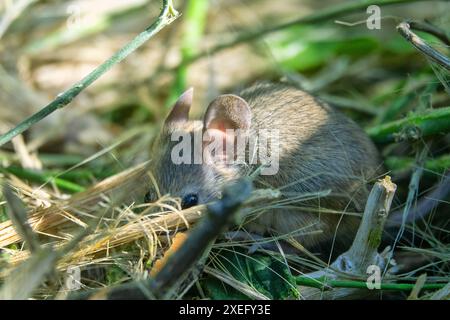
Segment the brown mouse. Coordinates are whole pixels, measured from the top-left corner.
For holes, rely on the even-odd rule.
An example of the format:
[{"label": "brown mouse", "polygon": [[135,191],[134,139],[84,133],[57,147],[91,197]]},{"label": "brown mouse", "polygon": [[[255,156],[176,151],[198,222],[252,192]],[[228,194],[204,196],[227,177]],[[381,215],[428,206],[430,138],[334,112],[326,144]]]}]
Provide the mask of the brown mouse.
[{"label": "brown mouse", "polygon": [[[220,191],[225,183],[248,174],[261,167],[260,163],[252,164],[239,162],[231,163],[224,160],[229,158],[224,149],[219,149],[211,155],[203,139],[200,148],[204,158],[212,160],[201,163],[173,163],[173,152],[180,140],[172,141],[174,133],[188,134],[195,144],[195,134],[202,134],[208,129],[210,140],[237,141],[235,136],[230,137],[226,130],[233,129],[247,137],[254,137],[260,131],[266,129],[277,131],[278,137],[277,173],[256,176],[255,186],[279,188],[284,196],[332,190],[328,196],[294,204],[285,208],[270,209],[257,217],[253,217],[243,227],[250,232],[261,235],[300,232],[295,238],[308,249],[318,248],[328,251],[332,240],[346,248],[352,241],[360,221],[358,217],[340,214],[339,212],[362,212],[368,195],[368,184],[379,172],[381,161],[376,148],[362,129],[345,115],[303,91],[285,84],[261,83],[245,89],[237,95],[221,95],[214,99],[209,105],[202,120],[189,120],[189,111],[192,101],[193,89],[186,91],[174,105],[151,149],[152,164],[151,171],[156,181],[160,194],[168,194],[181,198],[183,208],[209,202],[220,197]],[[147,202],[156,200],[156,191],[152,187],[145,198]],[[247,147],[246,157],[251,153]],[[190,150],[193,158],[196,151]]]}]

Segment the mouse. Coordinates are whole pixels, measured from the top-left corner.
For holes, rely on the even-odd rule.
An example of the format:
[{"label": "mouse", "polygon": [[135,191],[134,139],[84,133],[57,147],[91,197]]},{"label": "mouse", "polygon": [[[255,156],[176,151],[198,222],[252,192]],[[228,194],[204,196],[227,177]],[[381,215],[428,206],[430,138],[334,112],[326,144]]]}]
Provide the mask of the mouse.
[{"label": "mouse", "polygon": [[[150,149],[151,158],[150,169],[155,184],[147,187],[144,202],[154,202],[160,196],[166,194],[179,198],[183,209],[220,199],[224,185],[240,178],[253,175],[255,188],[272,188],[280,191],[282,200],[301,196],[302,201],[287,201],[288,205],[270,206],[263,212],[245,219],[241,227],[253,234],[264,236],[289,234],[308,250],[316,249],[326,253],[331,247],[347,249],[354,238],[370,189],[370,184],[381,174],[382,162],[378,150],[362,128],[343,113],[305,91],[289,84],[269,82],[259,82],[235,94],[221,94],[209,103],[201,119],[189,119],[194,92],[192,88],[183,93],[173,105]],[[269,162],[264,163],[258,155],[265,153]]]}]

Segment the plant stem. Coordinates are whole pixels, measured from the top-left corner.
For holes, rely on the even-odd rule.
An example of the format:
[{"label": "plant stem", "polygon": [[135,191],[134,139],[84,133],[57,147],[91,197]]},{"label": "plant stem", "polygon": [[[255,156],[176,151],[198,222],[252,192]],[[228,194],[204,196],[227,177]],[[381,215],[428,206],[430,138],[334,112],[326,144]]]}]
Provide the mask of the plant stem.
[{"label": "plant stem", "polygon": [[76,193],[77,192],[81,192],[85,190],[85,188],[79,185],[69,181],[59,178],[53,177],[52,175],[39,172],[11,166],[6,168],[0,169],[12,174],[20,178],[27,179],[37,182],[42,183],[54,183],[56,186],[68,191]]},{"label": "plant stem", "polygon": [[[406,172],[412,169],[414,164],[414,158],[410,157],[391,156],[385,159],[385,164],[388,169],[396,173],[401,172]],[[444,155],[437,157],[433,159],[428,159],[425,163],[425,169],[432,172],[433,174],[438,173],[442,173],[448,168],[450,168],[450,154],[444,154]]]},{"label": "plant stem", "polygon": [[120,62],[166,26],[175,20],[179,15],[172,5],[172,0],[163,0],[163,7],[158,17],[154,23],[137,36],[130,42],[81,80],[70,88],[57,96],[58,97],[42,109],[0,137],[0,147],[19,134],[23,132],[39,121],[43,119],[58,109],[62,108],[68,104],[82,91],[115,65]]},{"label": "plant stem", "polygon": [[[208,9],[208,0],[189,0],[186,7],[183,22],[185,26],[181,41],[181,49],[182,61],[186,61],[188,60],[197,53],[200,41],[204,31]],[[186,89],[187,74],[188,64],[183,64],[178,67],[177,73],[174,79],[174,83],[169,96],[168,103],[170,107]]]},{"label": "plant stem", "polygon": [[440,133],[448,133],[450,130],[450,107],[445,107],[443,108],[427,110],[428,111],[418,114],[413,114],[403,119],[391,122],[378,126],[373,127],[368,129],[367,132],[374,141],[378,143],[387,143],[395,141],[397,138],[404,139],[409,138],[418,139],[427,136]]},{"label": "plant stem", "polygon": [[[326,288],[353,288],[368,289],[366,282],[362,281],[342,280],[328,280],[325,282],[323,282],[319,279],[313,279],[306,276],[300,276],[296,278],[296,283],[303,286],[312,287],[321,289]],[[411,291],[414,288],[415,284],[411,283],[382,283],[380,286],[381,291],[382,290]],[[424,285],[422,289],[428,290],[445,288],[446,283],[428,283]]]}]

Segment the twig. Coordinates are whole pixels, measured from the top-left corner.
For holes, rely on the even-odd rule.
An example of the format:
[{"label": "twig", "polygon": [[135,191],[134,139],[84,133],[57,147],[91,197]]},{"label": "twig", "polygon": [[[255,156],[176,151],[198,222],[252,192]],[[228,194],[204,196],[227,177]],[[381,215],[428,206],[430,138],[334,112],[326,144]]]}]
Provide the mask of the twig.
[{"label": "twig", "polygon": [[442,67],[450,71],[450,59],[425,43],[421,38],[411,31],[411,25],[407,22],[401,22],[397,27],[398,32],[419,51],[433,61],[438,64]]},{"label": "twig", "polygon": [[378,247],[380,244],[385,222],[390,209],[394,194],[396,190],[396,185],[392,183],[390,177],[386,176],[383,180],[381,180],[374,185],[368,198],[361,223],[352,245],[349,250],[336,259],[332,266],[341,272],[349,272],[353,274],[365,274],[368,266],[374,265],[382,266],[384,264],[378,252]]},{"label": "twig", "polygon": [[79,298],[110,299],[135,299],[158,298],[164,298],[167,292],[171,290],[172,286],[182,278],[198,260],[206,249],[231,221],[234,215],[243,202],[247,200],[251,193],[252,188],[251,181],[244,179],[224,189],[222,199],[207,206],[207,214],[190,233],[188,237],[180,248],[170,257],[168,261],[156,276],[148,281],[137,281],[95,292],[89,292],[78,297]]},{"label": "twig", "polygon": [[58,95],[57,98],[42,109],[0,137],[0,146],[6,143],[19,134],[23,132],[33,125],[58,109],[62,108],[68,104],[81,92],[114,66],[125,58],[166,26],[173,22],[179,15],[172,5],[172,0],[163,0],[163,7],[158,17],[155,22],[107,60],[95,69],[80,81],[64,92]]},{"label": "twig", "polygon": [[[337,289],[326,293],[327,297],[332,298],[347,298],[354,295],[360,284],[349,283],[348,278],[360,277],[366,274],[368,266],[373,265],[377,266],[381,269],[385,267],[387,261],[385,252],[378,254],[378,247],[381,242],[381,238],[384,226],[392,201],[396,188],[395,184],[391,182],[390,177],[386,176],[383,180],[379,180],[373,187],[367,201],[363,217],[360,226],[350,249],[338,257],[331,265],[329,269],[325,269],[314,272],[298,278],[298,280],[303,287],[298,288],[303,296],[309,299],[315,299],[323,295],[322,290],[326,287],[343,287],[343,289]],[[348,279],[339,279],[344,276]],[[344,281],[344,283],[339,283],[339,281]]]}]

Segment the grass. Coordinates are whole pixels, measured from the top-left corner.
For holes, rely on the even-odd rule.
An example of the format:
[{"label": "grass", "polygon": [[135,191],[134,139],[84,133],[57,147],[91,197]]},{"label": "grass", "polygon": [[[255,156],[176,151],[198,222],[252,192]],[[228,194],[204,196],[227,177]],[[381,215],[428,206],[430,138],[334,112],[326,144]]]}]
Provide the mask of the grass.
[{"label": "grass", "polygon": [[[398,186],[395,207],[407,211],[416,205],[419,198],[435,186],[449,168],[450,86],[448,71],[424,58],[396,33],[394,20],[422,19],[422,13],[411,4],[421,1],[389,1],[366,1],[316,9],[313,14],[296,19],[294,12],[302,12],[301,8],[263,11],[265,6],[237,4],[234,12],[223,2],[216,8],[203,1],[189,1],[179,20],[139,50],[80,95],[73,106],[60,111],[61,118],[36,119],[13,133],[23,132],[27,153],[20,152],[7,142],[12,136],[0,137],[0,182],[10,184],[28,209],[29,222],[39,236],[42,252],[31,256],[9,219],[7,202],[0,193],[0,283],[15,288],[17,296],[47,299],[67,297],[66,281],[71,267],[82,269],[83,289],[103,287],[147,277],[155,263],[171,245],[174,235],[190,229],[201,217],[204,205],[181,211],[179,199],[164,195],[154,203],[142,204],[145,192],[142,187],[152,182],[148,171],[149,147],[165,114],[165,105],[190,85],[201,88],[193,106],[198,109],[206,101],[201,97],[217,91],[230,91],[258,80],[283,78],[299,87],[309,88],[360,124],[377,145],[389,173]],[[147,5],[156,13],[160,8],[146,4],[131,4],[119,10],[99,11],[97,20],[67,37],[66,21],[60,18],[49,21],[32,13],[34,7],[50,12],[62,9],[55,3],[34,3],[9,26],[1,44],[20,58],[3,66],[10,77],[0,76],[0,86],[5,89],[0,98],[0,133],[41,108],[27,98],[23,86],[52,95],[66,88],[61,83],[79,68],[96,58],[86,52],[96,40],[100,41],[95,56],[106,57],[117,50],[128,36],[148,25]],[[345,275],[340,279],[310,279],[306,274],[327,268],[329,262],[306,250],[288,234],[254,239],[237,240],[221,236],[212,247],[200,276],[173,293],[173,298],[240,298],[267,299],[306,298],[299,286],[313,287],[322,292],[344,288],[360,289],[362,299],[368,291],[364,278]],[[381,288],[403,299],[415,288],[419,288],[418,299],[447,298],[450,278],[449,218],[442,218],[449,203],[447,199],[436,199],[441,204],[422,221],[403,226],[405,237],[396,244],[400,272],[382,279]],[[319,194],[291,194],[281,200],[278,189],[256,189],[242,212],[256,216],[269,209],[303,208],[306,200],[328,195],[326,190]],[[399,16],[399,11],[383,6],[383,36],[361,26],[349,27],[333,24],[333,19],[346,20],[349,12],[357,14],[370,3],[401,4],[416,16]],[[434,14],[434,22],[443,29],[448,29],[444,9]],[[420,33],[430,43],[448,56],[448,47]],[[284,252],[282,242],[291,242],[303,255]],[[49,105],[70,102],[74,95],[70,90]],[[87,270],[104,268],[106,276],[91,276]],[[53,269],[58,270],[45,286],[39,284]],[[94,119],[88,128],[78,127],[89,115]],[[90,84],[109,68],[109,64],[84,84]],[[71,70],[58,79],[56,70],[67,66]],[[14,287],[15,274],[23,274],[19,283],[29,284]],[[233,61],[238,68],[220,68],[226,61]],[[102,141],[99,126],[113,138]],[[22,40],[24,51],[16,47],[13,38]],[[312,229],[306,226],[299,233],[309,234]],[[249,21],[259,21],[266,27],[260,28]],[[420,285],[419,277],[425,273],[426,281]],[[36,107],[24,113],[24,105]],[[49,128],[61,129],[48,135]],[[322,209],[320,214],[337,214]],[[6,55],[2,46],[0,55]]]}]

